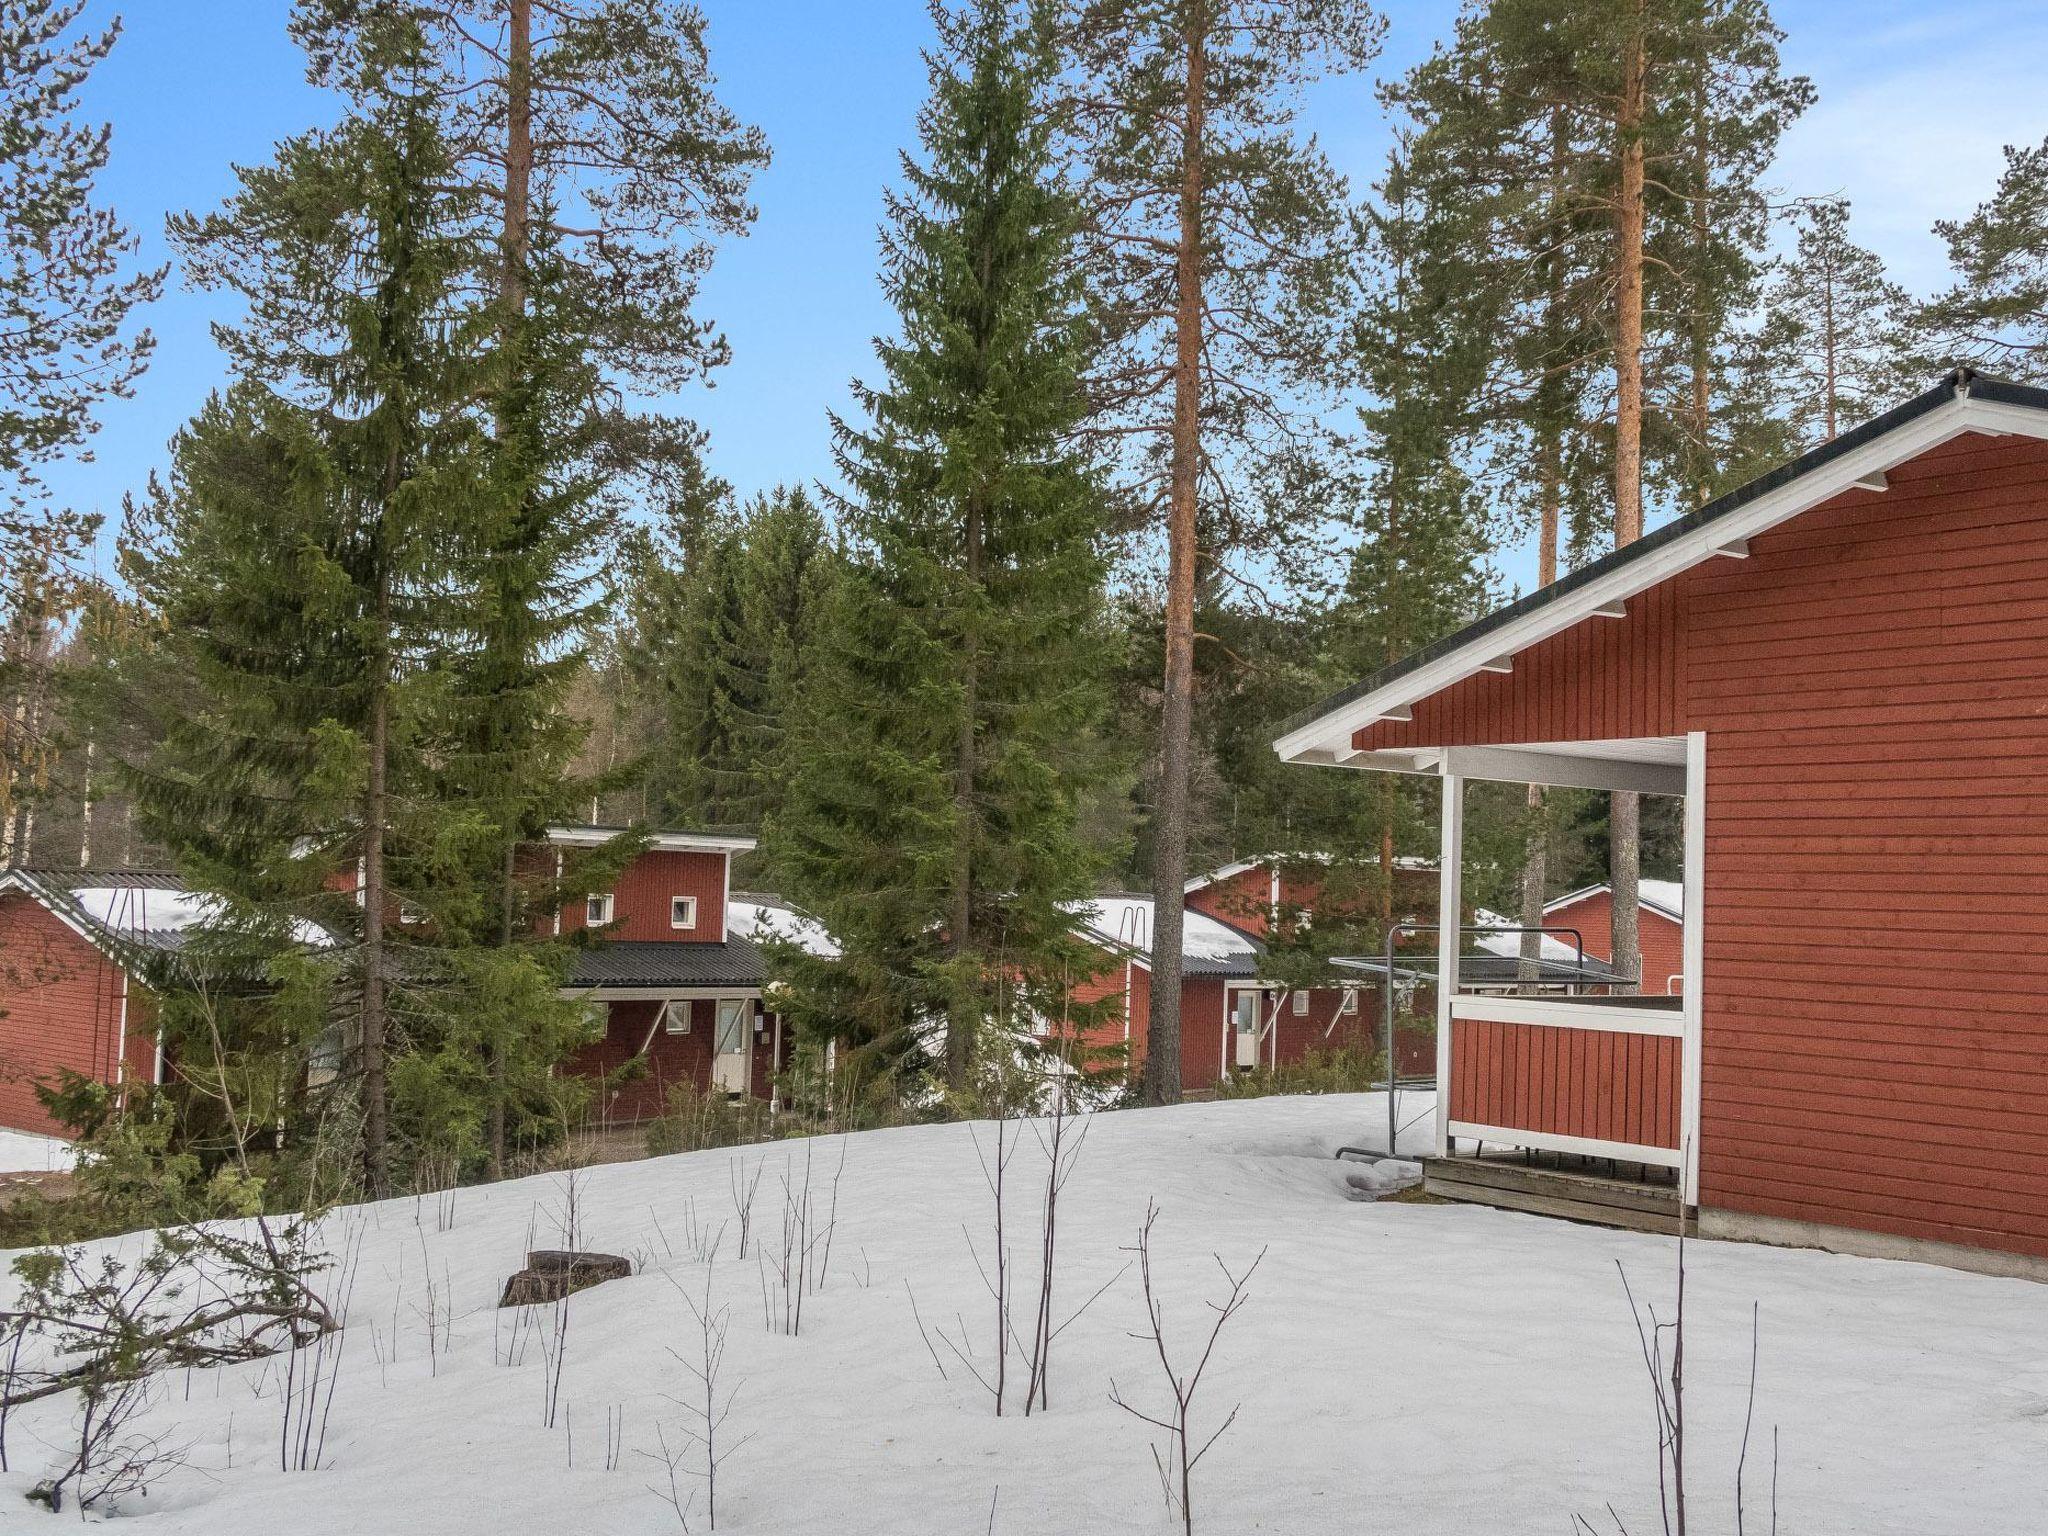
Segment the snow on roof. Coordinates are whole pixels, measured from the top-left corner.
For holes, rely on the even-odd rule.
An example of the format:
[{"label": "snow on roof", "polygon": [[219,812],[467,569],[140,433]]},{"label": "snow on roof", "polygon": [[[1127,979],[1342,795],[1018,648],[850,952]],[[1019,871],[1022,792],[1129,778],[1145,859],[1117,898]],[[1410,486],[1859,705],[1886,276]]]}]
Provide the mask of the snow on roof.
[{"label": "snow on roof", "polygon": [[[750,837],[701,833],[684,830],[650,830],[643,833],[649,850],[657,851],[744,853],[756,849],[757,839]],[[592,847],[601,846],[634,830],[626,827],[595,825],[560,825],[547,828],[547,839],[552,844],[571,847]]]},{"label": "snow on roof", "polygon": [[[1290,853],[1271,853],[1230,863],[1197,875],[1184,882],[1184,891],[1190,894],[1201,889],[1255,869],[1275,864],[1304,863],[1329,864],[1336,861],[1326,852],[1301,851]],[[1437,866],[1435,857],[1411,856],[1397,856],[1395,866],[1401,869],[1433,869]]]},{"label": "snow on roof", "polygon": [[[1153,902],[1150,896],[1130,894],[1107,894],[1075,905],[1073,910],[1091,936],[1141,951],[1150,947],[1153,929]],[[1182,953],[1187,959],[1214,962],[1249,962],[1261,952],[1257,940],[1205,914],[1190,909],[1184,911]]]},{"label": "snow on roof", "polygon": [[795,943],[807,954],[820,958],[833,959],[840,957],[841,949],[822,924],[772,895],[736,892],[730,898],[727,908],[727,929],[730,934],[754,940],[778,939]]},{"label": "snow on roof", "polygon": [[[1638,881],[1639,905],[1677,922],[1683,922],[1683,882],[1644,878]],[[1554,912],[1596,895],[1609,893],[1611,884],[1601,883],[1565,894],[1546,904],[1545,913]]]},{"label": "snow on roof", "polygon": [[[1517,933],[1483,934],[1476,939],[1476,948],[1483,953],[1506,957],[1520,957],[1523,935]],[[1580,958],[1579,946],[1567,940],[1546,935],[1541,941],[1540,954],[1542,959],[1575,962]],[[1517,926],[1516,920],[1486,909],[1475,909],[1472,919],[1473,926],[1507,928]]]},{"label": "snow on roof", "polygon": [[[175,948],[188,931],[207,922],[218,908],[217,898],[180,888],[123,884],[76,886],[68,892],[73,903],[89,920],[120,939],[154,948]],[[314,947],[326,947],[334,942],[333,935],[316,923],[302,918],[293,920],[296,941]]]}]

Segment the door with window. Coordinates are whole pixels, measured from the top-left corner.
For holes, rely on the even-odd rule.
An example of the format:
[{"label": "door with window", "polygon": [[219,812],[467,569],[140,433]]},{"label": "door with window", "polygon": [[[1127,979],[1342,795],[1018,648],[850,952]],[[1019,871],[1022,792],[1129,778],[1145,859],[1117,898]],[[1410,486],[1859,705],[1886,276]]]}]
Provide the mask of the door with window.
[{"label": "door with window", "polygon": [[1261,1021],[1260,1013],[1261,993],[1250,989],[1241,989],[1234,993],[1235,1050],[1233,1060],[1237,1067],[1251,1067],[1258,1065]]},{"label": "door with window", "polygon": [[743,998],[721,998],[716,1003],[712,1081],[714,1089],[733,1094],[746,1093],[750,1086],[750,1057],[752,1000]]}]

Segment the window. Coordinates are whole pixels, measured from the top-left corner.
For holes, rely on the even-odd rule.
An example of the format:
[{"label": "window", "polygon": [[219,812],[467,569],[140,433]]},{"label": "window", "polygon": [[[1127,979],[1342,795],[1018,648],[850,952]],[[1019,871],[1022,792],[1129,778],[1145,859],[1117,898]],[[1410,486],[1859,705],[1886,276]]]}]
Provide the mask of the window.
[{"label": "window", "polygon": [[686,1034],[690,1031],[691,1015],[691,1002],[687,999],[671,999],[664,1003],[662,1015],[663,1028],[669,1034]]},{"label": "window", "polygon": [[1309,1012],[1310,997],[1306,990],[1297,989],[1292,996],[1292,1012],[1295,1017],[1306,1017]]},{"label": "window", "polygon": [[1340,1015],[1353,1015],[1359,1012],[1359,999],[1358,992],[1354,989],[1349,989],[1344,994],[1338,1011]]},{"label": "window", "polygon": [[608,925],[613,921],[614,901],[611,893],[598,894],[594,893],[586,897],[586,926],[593,928]]},{"label": "window", "polygon": [[671,896],[671,929],[695,929],[697,921],[697,899],[693,896]]}]

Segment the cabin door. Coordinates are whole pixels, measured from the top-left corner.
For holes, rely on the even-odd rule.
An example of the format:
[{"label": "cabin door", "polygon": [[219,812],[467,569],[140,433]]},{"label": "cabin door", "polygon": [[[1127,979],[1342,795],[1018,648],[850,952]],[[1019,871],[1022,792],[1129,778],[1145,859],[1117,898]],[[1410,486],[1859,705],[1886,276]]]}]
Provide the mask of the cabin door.
[{"label": "cabin door", "polygon": [[1239,1067],[1253,1067],[1258,1065],[1259,1055],[1261,1015],[1261,995],[1257,990],[1244,989],[1234,992],[1235,1051],[1234,1064]]},{"label": "cabin door", "polygon": [[743,998],[717,999],[712,1070],[713,1089],[732,1094],[744,1094],[750,1087],[751,1000]]}]

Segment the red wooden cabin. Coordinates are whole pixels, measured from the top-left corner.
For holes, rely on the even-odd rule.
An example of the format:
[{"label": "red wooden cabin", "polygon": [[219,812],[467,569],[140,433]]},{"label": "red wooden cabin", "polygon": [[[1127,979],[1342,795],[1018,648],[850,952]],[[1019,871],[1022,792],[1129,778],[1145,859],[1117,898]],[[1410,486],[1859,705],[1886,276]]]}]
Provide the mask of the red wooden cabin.
[{"label": "red wooden cabin", "polygon": [[[1683,882],[1645,878],[1639,881],[1638,911],[1638,946],[1641,959],[1640,991],[1678,995],[1683,989]],[[1612,960],[1613,889],[1603,883],[1562,895],[1544,906],[1543,924],[1555,932],[1571,931],[1582,938],[1586,955],[1603,962]]]},{"label": "red wooden cabin", "polygon": [[35,1087],[66,1070],[116,1086],[131,1081],[157,1082],[160,1071],[150,995],[141,975],[152,950],[174,947],[193,913],[176,877],[156,870],[13,870],[0,873],[0,1127],[46,1134],[64,1134],[36,1096]]},{"label": "red wooden cabin", "polygon": [[[1187,881],[1183,935],[1181,1079],[1184,1095],[1205,1096],[1234,1074],[1297,1064],[1310,1054],[1352,1047],[1379,1048],[1383,1005],[1378,984],[1368,978],[1342,971],[1311,987],[1282,983],[1267,976],[1267,944],[1276,924],[1315,910],[1325,901],[1314,855],[1287,855],[1236,862]],[[1073,992],[1078,1003],[1110,1002],[1113,1022],[1092,1034],[1093,1043],[1122,1045],[1132,1071],[1143,1061],[1150,1017],[1152,901],[1147,895],[1115,894],[1098,898],[1081,909],[1076,931],[1100,952],[1103,964]],[[1395,878],[1402,912],[1425,910],[1433,903],[1435,876],[1427,861],[1403,860]],[[1433,1051],[1425,1034],[1409,1031],[1396,1037],[1401,1072],[1428,1071]]]},{"label": "red wooden cabin", "polygon": [[[2048,961],[2040,894],[2048,885],[2048,659],[2048,393],[1959,371],[1914,400],[1336,695],[1291,724],[1275,745],[1292,762],[1437,775],[1444,790],[1442,912],[1458,913],[1463,783],[1471,777],[1684,796],[1681,995],[1667,1001],[1475,997],[1447,987],[1439,1000],[1438,1151],[1482,1142],[1664,1164],[1702,1232],[1934,1259],[2048,1277]],[[1938,961],[1901,964],[1899,932],[1912,931]],[[1881,970],[1842,964],[1865,950],[1891,962]]]}]

